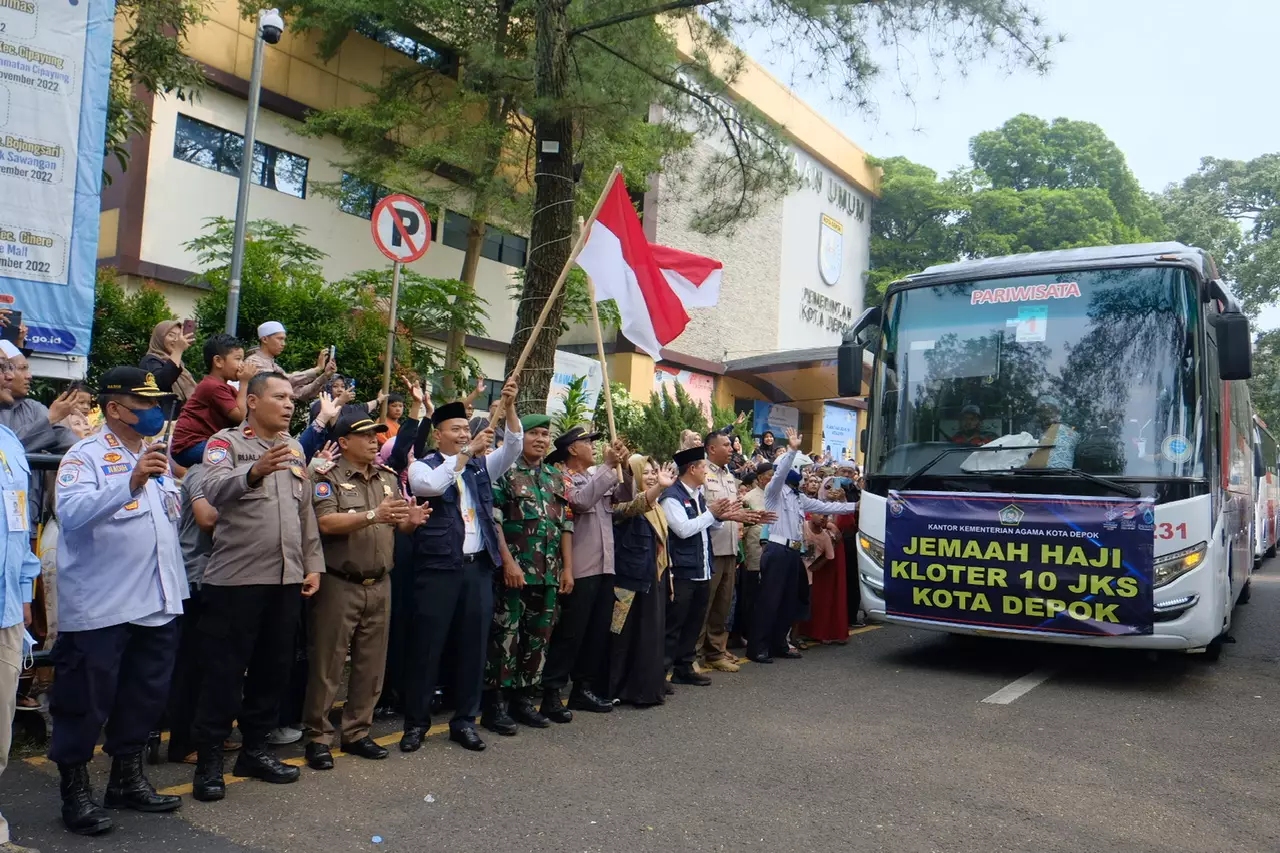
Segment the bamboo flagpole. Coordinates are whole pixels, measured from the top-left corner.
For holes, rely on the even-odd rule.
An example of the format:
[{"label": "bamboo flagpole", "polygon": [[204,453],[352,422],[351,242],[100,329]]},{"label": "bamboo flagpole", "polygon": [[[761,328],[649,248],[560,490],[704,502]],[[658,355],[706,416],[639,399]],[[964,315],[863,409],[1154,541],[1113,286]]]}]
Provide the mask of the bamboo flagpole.
[{"label": "bamboo flagpole", "polygon": [[[622,163],[617,163],[590,215],[585,221],[569,256],[544,304],[537,320],[511,374],[512,378],[518,379],[529,356],[543,329],[552,306],[558,297],[570,271],[578,256],[586,244],[590,229],[598,217],[599,213],[615,182],[623,173]],[[496,416],[500,421],[505,415],[505,407],[500,399],[496,408]],[[491,422],[491,426],[496,427],[496,423]]]}]

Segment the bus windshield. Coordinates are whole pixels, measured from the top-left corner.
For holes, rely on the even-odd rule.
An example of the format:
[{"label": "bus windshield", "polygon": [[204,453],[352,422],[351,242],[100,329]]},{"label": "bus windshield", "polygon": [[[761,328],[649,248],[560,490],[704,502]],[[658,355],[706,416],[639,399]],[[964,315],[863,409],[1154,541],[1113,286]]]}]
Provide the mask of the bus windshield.
[{"label": "bus windshield", "polygon": [[1200,308],[1192,275],[1175,267],[1151,267],[1033,275],[911,288],[893,293],[886,306],[877,363],[868,473],[904,477],[928,465],[928,475],[959,476],[1044,469],[1072,469],[1098,475],[1143,478],[1204,476],[1204,441],[1197,327]]}]

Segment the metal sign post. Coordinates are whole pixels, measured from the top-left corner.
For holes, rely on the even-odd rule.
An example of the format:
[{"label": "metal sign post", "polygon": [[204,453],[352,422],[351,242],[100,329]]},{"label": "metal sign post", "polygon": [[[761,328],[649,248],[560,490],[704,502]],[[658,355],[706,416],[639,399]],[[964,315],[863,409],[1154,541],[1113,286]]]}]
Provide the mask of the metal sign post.
[{"label": "metal sign post", "polygon": [[371,227],[373,239],[378,249],[393,261],[392,280],[389,308],[387,346],[383,377],[380,418],[385,420],[388,408],[387,396],[389,392],[393,363],[397,321],[399,286],[402,264],[414,261],[424,256],[431,243],[431,220],[422,204],[412,197],[400,194],[386,196],[376,204],[371,217]]}]

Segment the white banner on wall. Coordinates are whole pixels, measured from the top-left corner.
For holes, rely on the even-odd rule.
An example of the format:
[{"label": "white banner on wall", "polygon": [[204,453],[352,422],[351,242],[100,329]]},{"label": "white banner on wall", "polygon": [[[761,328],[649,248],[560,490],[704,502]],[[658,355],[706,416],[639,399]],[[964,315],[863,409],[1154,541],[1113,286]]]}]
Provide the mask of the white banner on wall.
[{"label": "white banner on wall", "polygon": [[600,364],[596,359],[558,350],[555,353],[553,373],[548,393],[546,413],[553,417],[564,412],[564,399],[569,387],[570,382],[579,377],[587,377],[585,389],[587,396],[588,418],[593,414],[603,386],[603,372]]}]

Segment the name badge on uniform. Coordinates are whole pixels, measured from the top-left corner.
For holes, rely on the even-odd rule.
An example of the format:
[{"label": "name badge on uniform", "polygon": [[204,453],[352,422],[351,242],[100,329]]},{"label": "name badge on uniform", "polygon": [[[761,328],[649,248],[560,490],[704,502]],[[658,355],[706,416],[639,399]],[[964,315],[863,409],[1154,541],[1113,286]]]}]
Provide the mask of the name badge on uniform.
[{"label": "name badge on uniform", "polygon": [[25,531],[29,530],[27,495],[27,490],[5,490],[3,494],[4,499],[7,527],[10,532]]},{"label": "name badge on uniform", "polygon": [[167,518],[171,521],[179,521],[181,516],[181,507],[180,502],[177,496],[171,492],[165,491],[163,495],[163,502],[165,507]]}]

